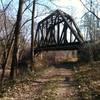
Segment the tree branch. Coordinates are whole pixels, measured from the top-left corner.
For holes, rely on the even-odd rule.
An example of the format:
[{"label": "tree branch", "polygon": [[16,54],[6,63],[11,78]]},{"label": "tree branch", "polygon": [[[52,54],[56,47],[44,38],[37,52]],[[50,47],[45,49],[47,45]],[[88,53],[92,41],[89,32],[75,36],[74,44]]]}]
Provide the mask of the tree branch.
[{"label": "tree branch", "polygon": [[[4,6],[3,8],[3,12],[5,12],[6,11],[13,0],[11,0],[4,9]],[[2,5],[3,5],[3,1],[1,0],[0,0]],[[2,15],[1,14],[1,16],[2,16]]]},{"label": "tree branch", "polygon": [[94,12],[89,9],[88,10],[88,6],[87,8],[86,6],[83,2],[82,0],[80,0],[80,1],[85,8],[91,13],[98,19],[100,20],[100,16],[99,18]]}]

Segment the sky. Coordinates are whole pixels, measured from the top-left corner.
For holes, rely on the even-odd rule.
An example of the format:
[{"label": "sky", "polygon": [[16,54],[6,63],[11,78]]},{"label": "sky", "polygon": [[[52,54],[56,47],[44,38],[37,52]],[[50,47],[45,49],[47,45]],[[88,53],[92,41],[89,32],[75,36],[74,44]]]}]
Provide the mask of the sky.
[{"label": "sky", "polygon": [[71,7],[75,9],[77,13],[81,15],[81,10],[82,12],[84,8],[83,7],[80,1],[81,0],[55,0],[54,3],[60,6],[65,7],[65,8],[60,8],[63,9],[63,10],[68,7]]},{"label": "sky", "polygon": [[[43,4],[47,6],[53,10],[60,9],[67,13],[73,17],[77,23],[81,21],[80,20],[84,13],[85,10],[86,12],[86,10],[80,1],[81,0],[50,0],[52,1],[52,3],[48,1],[51,1],[49,0],[38,0],[38,2]],[[12,9],[12,12],[10,12],[13,16],[13,14],[16,15],[16,10],[18,6],[18,1],[20,0],[13,0],[13,4],[12,2],[13,7],[12,6],[10,6],[15,9]],[[36,5],[36,11],[38,8],[38,13],[39,11],[41,15],[41,11],[43,14],[46,10],[42,7],[44,6]],[[36,20],[40,21],[42,19],[46,16],[48,15],[45,15],[41,17],[36,19]],[[26,12],[25,15],[27,18],[30,16],[32,15],[28,13],[30,12]],[[5,5],[9,3],[7,2],[11,0],[3,0],[3,2]],[[85,4],[85,2],[87,0],[82,0]]]},{"label": "sky", "polygon": [[[85,10],[85,13],[87,11],[80,1],[81,0],[53,0],[53,2],[57,5],[62,6],[67,8],[68,7],[72,8],[70,7],[72,7],[74,11],[73,12],[72,16],[77,16],[75,17],[81,18],[83,15]],[[97,6],[96,1],[98,1],[99,5],[100,4],[100,0],[93,0],[92,0],[94,9],[96,8],[97,10],[97,7],[96,4]],[[100,8],[98,8],[98,16],[100,16]],[[83,3],[86,4],[85,1],[87,0],[82,0]],[[63,10],[65,10],[65,8],[60,8]],[[87,7],[90,7],[90,5],[87,5]],[[87,1],[90,2],[89,0]],[[70,12],[69,11],[69,13],[70,13]],[[95,5],[94,5],[94,4],[95,4]]]},{"label": "sky", "polygon": [[[83,12],[84,8],[85,9],[81,3],[80,0],[50,0],[53,2],[51,3],[50,4],[49,0],[38,0],[40,4],[41,3],[44,4],[48,6],[52,9],[60,9],[66,12],[67,13],[71,14],[75,19],[75,17],[80,18],[82,16]],[[14,7],[18,7],[18,1],[20,0],[13,0],[13,3]],[[4,5],[5,4],[9,4],[7,3],[11,0],[3,0]],[[41,8],[39,8],[40,12],[42,9],[41,10],[42,7],[41,5]],[[37,6],[39,6],[38,4]],[[56,5],[58,6],[55,6]]]},{"label": "sky", "polygon": [[[57,5],[65,7],[65,8],[61,8],[62,10],[66,11],[67,8],[70,8],[67,11],[69,11],[68,13],[71,14],[75,18],[75,17],[80,18],[83,15],[84,8],[83,5],[81,3],[80,0],[55,0],[55,2],[54,3],[57,4]],[[72,11],[71,10],[72,10]],[[67,13],[67,12],[66,13]]]},{"label": "sky", "polygon": [[[72,16],[77,22],[79,21],[83,14],[84,8],[80,1],[81,0],[52,0],[52,3],[48,2],[50,0],[39,0],[40,2],[44,4],[44,3],[50,7],[51,9],[56,10],[56,9],[60,9],[65,12]],[[46,16],[42,16],[42,17],[37,20],[40,20]],[[57,5],[57,6],[56,7],[56,5]]]},{"label": "sky", "polygon": [[82,8],[82,5],[80,1],[81,0],[55,0],[54,3],[60,6],[67,7],[68,6],[72,6],[78,9],[79,8],[83,9]]},{"label": "sky", "polygon": [[[36,1],[40,1],[38,2],[44,4],[48,6],[52,9],[60,9],[66,12],[67,13],[71,14],[74,18],[77,17],[79,18],[82,17],[82,16],[84,12],[82,11],[86,10],[83,6],[81,2],[80,1],[80,0],[51,0],[53,2],[51,3],[49,2],[50,0],[36,0]],[[18,1],[20,0],[13,0],[13,3],[14,7],[18,7]],[[9,4],[7,3],[11,0],[3,0],[4,5],[5,4]],[[85,4],[85,2],[87,0],[82,0]],[[41,11],[41,8],[38,9]],[[55,6],[56,5],[58,6]]]}]

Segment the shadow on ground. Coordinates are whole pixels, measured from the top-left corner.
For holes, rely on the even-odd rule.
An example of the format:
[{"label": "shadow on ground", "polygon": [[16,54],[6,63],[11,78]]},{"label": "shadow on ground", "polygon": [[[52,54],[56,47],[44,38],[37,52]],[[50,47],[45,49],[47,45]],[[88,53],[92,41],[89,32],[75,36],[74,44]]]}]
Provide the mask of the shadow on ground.
[{"label": "shadow on ground", "polygon": [[67,62],[62,62],[51,64],[56,68],[62,68],[69,69],[73,70],[74,68],[78,63],[79,62],[75,62],[69,61]]}]

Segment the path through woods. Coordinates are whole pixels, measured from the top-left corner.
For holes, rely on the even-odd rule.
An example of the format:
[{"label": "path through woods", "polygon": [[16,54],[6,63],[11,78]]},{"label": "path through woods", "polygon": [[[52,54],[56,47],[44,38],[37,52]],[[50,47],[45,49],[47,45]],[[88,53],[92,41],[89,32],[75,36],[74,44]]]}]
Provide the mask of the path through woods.
[{"label": "path through woods", "polygon": [[6,97],[3,98],[3,100],[9,100],[10,97],[10,100],[77,100],[77,92],[74,85],[74,73],[73,69],[70,69],[72,68],[66,66],[62,67],[63,65],[54,65],[56,66],[52,66],[47,68],[39,73],[36,78],[35,81],[27,81],[22,83],[24,84],[18,84],[14,87],[10,89],[8,89],[8,93],[7,93]]}]

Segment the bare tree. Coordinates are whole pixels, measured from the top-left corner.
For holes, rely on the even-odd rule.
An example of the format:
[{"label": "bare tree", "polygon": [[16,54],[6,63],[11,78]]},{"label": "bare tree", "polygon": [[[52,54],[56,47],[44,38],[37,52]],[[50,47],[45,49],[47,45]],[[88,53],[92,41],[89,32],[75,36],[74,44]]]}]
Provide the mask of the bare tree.
[{"label": "bare tree", "polygon": [[34,48],[33,50],[34,46],[34,22],[35,10],[35,6],[36,0],[34,0],[33,3],[32,13],[32,17],[31,30],[31,71],[32,69],[32,68],[34,61],[33,62],[34,58]]},{"label": "bare tree", "polygon": [[19,0],[19,6],[17,16],[17,18],[15,26],[14,35],[14,45],[12,59],[11,70],[10,74],[10,78],[13,79],[14,79],[14,75],[16,71],[15,68],[16,70],[17,64],[17,57],[18,47],[18,43],[20,32],[21,25],[22,15],[23,5],[25,1],[23,0]]},{"label": "bare tree", "polygon": [[[82,25],[84,32],[86,35],[86,40],[89,41],[89,40],[92,42],[88,42],[87,46],[88,48],[87,52],[89,53],[91,63],[94,59],[94,53],[96,49],[96,48],[95,44],[96,46],[95,41],[96,41],[98,37],[97,38],[98,33],[97,32],[100,26],[99,27],[100,19],[98,15],[98,9],[100,6],[98,3],[98,1],[88,0],[86,1],[88,2],[85,2],[85,3],[81,0],[80,1],[86,9],[87,11],[82,17],[83,20],[82,23],[83,21]],[[87,3],[87,5],[85,4],[86,3]]]},{"label": "bare tree", "polygon": [[1,26],[0,27],[1,27],[0,34],[1,38],[2,38],[0,42],[1,42],[2,45],[1,46],[2,51],[1,52],[2,54],[1,55],[2,59],[1,57],[1,62],[0,63],[2,64],[2,68],[1,81],[2,81],[4,76],[6,64],[7,64],[8,57],[10,50],[10,44],[12,44],[12,36],[13,38],[12,34],[14,26],[14,23],[9,19],[9,15],[8,17],[6,11],[7,10],[13,0],[9,0],[11,1],[7,4],[6,8],[4,5],[2,0],[1,1],[1,2],[3,10],[1,10],[0,17],[1,18],[0,21]]},{"label": "bare tree", "polygon": [[[100,17],[97,15],[99,14],[97,14],[85,5],[82,0],[79,1],[83,4],[83,5],[88,11],[89,12],[93,14],[96,18],[100,20]],[[95,1],[90,0],[91,3]],[[98,1],[97,2],[98,4]]]}]

